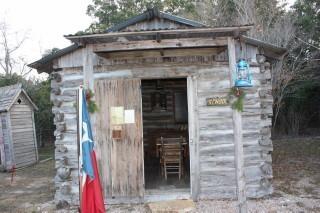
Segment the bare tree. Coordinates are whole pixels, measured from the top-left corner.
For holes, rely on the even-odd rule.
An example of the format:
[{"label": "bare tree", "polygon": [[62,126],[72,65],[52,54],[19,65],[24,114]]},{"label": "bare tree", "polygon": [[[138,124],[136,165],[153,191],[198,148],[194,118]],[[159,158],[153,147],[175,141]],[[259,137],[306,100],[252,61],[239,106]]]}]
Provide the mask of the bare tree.
[{"label": "bare tree", "polygon": [[22,76],[25,76],[29,74],[29,73],[33,70],[27,67],[27,63],[24,57],[20,55],[19,57],[17,54],[18,50],[21,49],[21,48],[27,39],[27,34],[25,31],[22,35],[16,32],[11,32],[6,22],[4,22],[6,21],[0,22],[0,67],[4,74],[10,77],[14,73],[16,73]]}]

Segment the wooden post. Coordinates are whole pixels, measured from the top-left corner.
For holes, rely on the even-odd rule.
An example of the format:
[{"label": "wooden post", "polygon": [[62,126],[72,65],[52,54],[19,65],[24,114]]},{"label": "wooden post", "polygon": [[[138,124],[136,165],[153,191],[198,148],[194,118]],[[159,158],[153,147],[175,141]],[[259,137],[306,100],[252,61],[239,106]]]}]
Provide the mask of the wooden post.
[{"label": "wooden post", "polygon": [[[235,164],[237,193],[239,213],[243,213],[247,212],[246,197],[246,190],[244,172],[244,158],[242,138],[242,117],[241,112],[235,109],[233,112],[233,128],[234,136]],[[233,74],[235,73],[236,65],[236,60],[235,43],[234,39],[229,37],[228,40],[228,48],[229,64],[230,80],[230,84],[232,88],[234,84],[233,79]]]},{"label": "wooden post", "polygon": [[[82,110],[82,88],[78,88],[77,91],[76,97],[77,97],[76,103],[77,107],[77,148],[78,166],[78,172],[79,180],[78,179],[79,186],[79,209],[80,211],[82,192],[82,183],[81,179],[82,165],[82,160],[79,158],[82,157],[81,137],[82,135],[82,112],[81,114],[79,113],[83,111]],[[81,106],[81,110],[80,109]]]},{"label": "wooden post", "polygon": [[94,76],[93,67],[93,57],[92,46],[88,45],[82,50],[83,68],[83,84],[88,90],[88,88],[92,90],[92,92],[94,88],[93,81],[94,83],[93,74]]},{"label": "wooden post", "polygon": [[6,163],[5,156],[4,143],[4,139],[2,129],[1,114],[0,112],[0,172],[2,168],[1,168],[2,166],[4,170],[5,169]]}]

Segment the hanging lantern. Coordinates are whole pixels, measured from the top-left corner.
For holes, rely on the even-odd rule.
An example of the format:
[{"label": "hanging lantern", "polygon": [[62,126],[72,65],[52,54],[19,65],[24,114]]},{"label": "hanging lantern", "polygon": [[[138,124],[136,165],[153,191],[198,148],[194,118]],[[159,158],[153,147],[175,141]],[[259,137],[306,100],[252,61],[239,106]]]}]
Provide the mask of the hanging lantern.
[{"label": "hanging lantern", "polygon": [[240,59],[237,64],[236,71],[235,87],[252,87],[252,77],[249,68],[249,64],[244,59]]}]

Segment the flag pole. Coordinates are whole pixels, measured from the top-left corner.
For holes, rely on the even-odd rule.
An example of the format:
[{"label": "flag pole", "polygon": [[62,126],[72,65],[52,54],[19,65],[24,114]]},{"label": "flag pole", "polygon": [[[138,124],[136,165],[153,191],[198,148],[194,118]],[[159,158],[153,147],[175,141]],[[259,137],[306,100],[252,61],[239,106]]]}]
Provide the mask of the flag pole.
[{"label": "flag pole", "polygon": [[77,91],[77,101],[76,99],[77,105],[77,142],[78,160],[78,167],[79,185],[79,212],[81,212],[81,206],[82,188],[81,174],[82,160],[82,150],[81,143],[82,127],[81,123],[82,117],[82,87],[81,85]]}]

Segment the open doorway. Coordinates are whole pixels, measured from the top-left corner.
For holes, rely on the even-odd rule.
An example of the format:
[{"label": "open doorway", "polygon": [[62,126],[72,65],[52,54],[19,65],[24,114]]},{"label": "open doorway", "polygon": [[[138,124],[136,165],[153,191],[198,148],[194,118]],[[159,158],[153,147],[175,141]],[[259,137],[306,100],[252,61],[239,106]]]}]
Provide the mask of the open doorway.
[{"label": "open doorway", "polygon": [[185,189],[190,187],[190,166],[188,127],[187,80],[183,77],[178,79],[165,79],[143,80],[141,82],[143,121],[144,160],[145,189],[148,190],[150,189],[163,190]]}]

